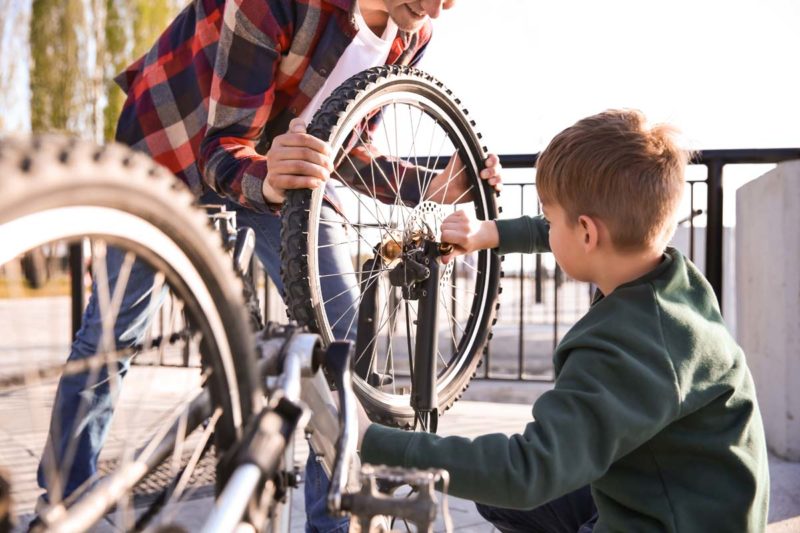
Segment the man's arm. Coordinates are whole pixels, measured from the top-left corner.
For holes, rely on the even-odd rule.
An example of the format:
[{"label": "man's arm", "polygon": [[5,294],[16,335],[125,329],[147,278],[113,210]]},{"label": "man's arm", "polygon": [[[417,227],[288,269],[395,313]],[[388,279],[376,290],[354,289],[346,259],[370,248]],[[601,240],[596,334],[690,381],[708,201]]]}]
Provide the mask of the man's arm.
[{"label": "man's arm", "polygon": [[263,183],[267,173],[267,159],[254,150],[261,131],[271,112],[275,97],[275,78],[286,36],[279,20],[285,16],[269,11],[277,2],[246,2],[239,0],[231,0],[225,3],[221,32],[215,60],[210,94],[207,132],[201,143],[198,165],[206,183],[213,189],[241,204],[259,211],[269,210],[262,191]]}]

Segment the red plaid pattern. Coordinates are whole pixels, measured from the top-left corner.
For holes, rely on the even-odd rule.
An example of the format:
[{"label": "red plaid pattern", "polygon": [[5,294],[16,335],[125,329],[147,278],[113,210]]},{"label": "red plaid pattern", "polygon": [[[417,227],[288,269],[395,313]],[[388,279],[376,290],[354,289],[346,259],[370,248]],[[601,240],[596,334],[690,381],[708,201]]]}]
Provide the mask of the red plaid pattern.
[{"label": "red plaid pattern", "polygon": [[[119,75],[116,81],[128,95],[117,126],[116,139],[150,155],[182,179],[198,196],[207,186],[243,205],[259,211],[269,210],[261,191],[267,168],[265,154],[273,137],[286,131],[290,121],[302,111],[319,88],[357,32],[352,14],[354,0],[196,0],[181,12],[148,52]],[[417,64],[431,36],[431,27],[429,23],[416,34],[398,33],[385,64]],[[388,199],[392,192],[387,184],[384,190],[370,191]],[[419,191],[407,191],[407,202],[418,199]],[[395,183],[408,182],[397,175]]]}]

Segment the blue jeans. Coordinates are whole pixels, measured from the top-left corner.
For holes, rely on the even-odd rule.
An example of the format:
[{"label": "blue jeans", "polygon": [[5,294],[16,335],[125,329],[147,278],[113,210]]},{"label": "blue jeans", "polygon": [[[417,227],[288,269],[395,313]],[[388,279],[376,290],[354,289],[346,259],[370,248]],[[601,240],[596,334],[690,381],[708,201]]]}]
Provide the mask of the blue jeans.
[{"label": "blue jeans", "polygon": [[507,509],[480,504],[476,504],[479,514],[503,533],[591,533],[598,518],[598,513],[591,494],[589,485],[555,499],[531,510],[521,510]]},{"label": "blue jeans", "polygon": [[[54,496],[54,491],[66,497],[97,472],[97,460],[107,436],[122,380],[128,369],[129,361],[120,362],[112,377],[104,370],[98,374],[78,374],[61,377],[55,397],[48,440],[37,474],[38,485]],[[165,290],[153,296],[154,274],[150,268],[137,260],[132,267],[114,328],[114,340],[118,350],[142,341],[165,295]],[[251,227],[256,235],[256,254],[282,295],[283,286],[280,276],[280,216],[254,212],[209,192],[200,199],[205,204],[224,204],[230,210],[237,211],[237,227]],[[335,337],[355,340],[355,324],[350,328],[352,318],[357,312],[358,285],[355,274],[323,277],[323,298],[330,301],[327,308],[331,324],[339,320],[333,329]],[[349,240],[340,225],[322,223],[319,238],[319,268],[322,275],[354,271],[347,246],[324,246]],[[96,353],[101,340],[102,328],[96,285],[93,284],[91,297],[83,316],[81,327],[72,344],[68,361],[80,360]],[[106,261],[110,295],[114,292],[125,253],[109,246]],[[69,463],[71,457],[72,465],[69,472],[62,472],[58,479],[50,479],[48,466]],[[320,509],[311,505],[316,514],[309,514],[309,522],[324,524],[329,520],[324,505]],[[340,217],[331,207],[323,206],[322,219],[335,220]],[[317,497],[323,501],[328,485],[323,473],[321,481],[312,483],[316,487],[324,485]],[[322,469],[315,468],[310,472],[316,476]],[[312,456],[309,463],[317,464]]]}]

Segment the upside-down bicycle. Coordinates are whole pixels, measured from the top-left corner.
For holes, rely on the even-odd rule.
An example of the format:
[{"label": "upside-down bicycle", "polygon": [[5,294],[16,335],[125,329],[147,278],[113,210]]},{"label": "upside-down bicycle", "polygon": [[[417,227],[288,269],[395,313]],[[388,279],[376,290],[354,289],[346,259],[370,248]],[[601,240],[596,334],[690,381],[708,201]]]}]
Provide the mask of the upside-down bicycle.
[{"label": "upside-down bicycle", "polygon": [[[366,527],[372,516],[387,513],[418,520],[425,527],[437,474],[372,470],[356,493],[347,463],[352,453],[352,398],[342,396],[341,424],[330,418],[327,381],[316,371],[328,351],[331,358],[328,375],[343,395],[349,391],[347,348],[334,344],[315,253],[315,236],[322,224],[342,224],[353,239],[348,243],[353,271],[360,294],[349,321],[355,335],[353,388],[374,418],[385,423],[434,429],[438,415],[456,400],[476,369],[492,323],[500,273],[498,258],[489,251],[468,256],[438,273],[438,228],[447,207],[425,200],[426,169],[443,168],[454,153],[464,160],[472,207],[480,218],[497,217],[494,194],[477,178],[485,150],[459,102],[436,80],[418,71],[385,66],[356,76],[331,95],[308,129],[331,143],[342,164],[351,164],[351,149],[376,143],[391,165],[413,167],[421,195],[413,206],[399,196],[388,203],[370,193],[371,189],[343,186],[339,192],[340,218],[335,223],[318,217],[323,193],[292,192],[284,208],[283,267],[291,315],[317,334],[271,326],[253,335],[253,288],[245,270],[251,250],[244,233],[220,245],[220,232],[209,231],[208,215],[195,207],[193,198],[174,178],[146,157],[116,145],[102,146],[54,137],[0,142],[0,256],[4,331],[0,343],[0,417],[3,421],[0,463],[9,489],[0,497],[0,516],[9,522],[32,514],[36,490],[33,478],[39,456],[49,457],[44,435],[58,429],[58,420],[47,421],[59,375],[86,374],[91,387],[108,386],[117,399],[113,427],[100,456],[100,471],[64,501],[56,494],[40,512],[47,530],[79,531],[108,522],[123,530],[155,530],[174,525],[178,511],[217,494],[217,510],[210,515],[198,512],[209,531],[232,530],[243,522],[258,530],[286,530],[286,495],[298,478],[290,455],[296,427],[303,426],[308,404],[316,416],[310,441],[334,477],[330,500],[333,509],[352,512]],[[64,320],[56,308],[64,297],[29,298],[17,257],[46,244],[52,252],[78,242],[90,253],[104,332],[97,355],[65,364],[66,347],[43,335],[43,330]],[[144,262],[155,272],[152,289],[142,304],[160,312],[145,336],[122,344],[113,326],[130,270],[136,262]],[[423,486],[407,508],[374,495],[377,477]],[[57,486],[72,463],[51,464],[45,470],[49,487]],[[123,259],[118,275],[110,279],[106,266],[111,249]],[[214,217],[223,234],[236,235],[225,216]],[[361,181],[383,179],[370,164]],[[126,374],[124,388],[114,377]],[[336,440],[340,427],[347,438]]]}]

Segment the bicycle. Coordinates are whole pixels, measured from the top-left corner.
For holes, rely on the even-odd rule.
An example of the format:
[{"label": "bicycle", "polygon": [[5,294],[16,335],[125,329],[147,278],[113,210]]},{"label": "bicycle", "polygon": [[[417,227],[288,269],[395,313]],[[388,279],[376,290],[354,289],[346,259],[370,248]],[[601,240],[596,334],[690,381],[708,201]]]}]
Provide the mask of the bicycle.
[{"label": "bicycle", "polygon": [[[106,147],[48,136],[33,141],[5,140],[0,144],[0,263],[5,271],[4,296],[18,296],[23,277],[15,258],[48,243],[54,249],[78,242],[91,252],[93,278],[103,321],[102,347],[93,356],[63,364],[64,348],[49,349],[29,342],[41,325],[19,324],[21,300],[0,303],[19,327],[10,328],[0,346],[5,354],[27,352],[0,370],[0,396],[6,421],[16,420],[9,414],[27,408],[21,435],[10,423],[2,429],[7,439],[36,441],[26,452],[28,473],[36,469],[31,463],[44,452],[45,475],[54,495],[44,512],[45,524],[54,530],[82,530],[114,513],[116,524],[125,530],[153,530],[170,525],[177,507],[204,493],[202,478],[215,478],[213,492],[226,501],[226,489],[258,496],[232,499],[248,506],[224,515],[228,526],[243,518],[255,528],[279,527],[282,501],[297,479],[291,461],[275,462],[301,419],[295,409],[283,432],[273,432],[270,458],[242,485],[239,463],[254,466],[241,452],[258,436],[258,422],[274,418],[280,398],[297,399],[296,384],[264,388],[265,374],[294,335],[254,338],[253,287],[244,272],[248,254],[247,237],[236,232],[227,215],[216,213],[217,233],[210,232],[208,216],[194,208],[194,198],[166,172],[146,157],[114,144]],[[475,286],[462,331],[458,315],[449,315],[451,356],[440,373],[435,362],[416,365],[413,384],[399,372],[383,372],[378,383],[367,381],[377,365],[377,334],[405,327],[407,354],[411,357],[413,296],[418,297],[420,312],[437,314],[440,290],[455,273],[426,273],[419,265],[441,253],[434,230],[443,215],[441,209],[424,200],[415,211],[405,213],[396,198],[389,208],[406,226],[377,220],[362,229],[378,234],[371,259],[355,258],[371,264],[360,301],[353,386],[372,414],[384,422],[435,429],[437,414],[455,401],[476,369],[491,324],[500,271],[497,257],[487,252],[459,263]],[[333,95],[311,127],[312,132],[328,123],[336,149],[348,138],[347,123],[331,122],[343,96],[354,99],[352,125],[385,113],[390,101],[419,103],[416,133],[424,117],[432,112],[434,131],[441,126],[446,135],[437,141],[469,162],[465,171],[477,196],[473,202],[482,217],[496,216],[495,196],[478,184],[477,169],[485,152],[458,102],[433,79],[417,71],[390,69],[358,76]],[[106,386],[118,395],[117,374],[157,390],[116,407],[118,438],[102,449],[101,470],[65,500],[60,482],[72,461],[57,461],[44,442],[49,399],[59,375],[86,376],[89,387]],[[350,509],[367,529],[370,513],[403,508],[372,493],[377,478],[419,483],[421,500],[411,500],[407,514],[423,521],[432,504],[432,487],[442,474],[373,470],[365,478],[361,495],[342,492],[343,478],[334,474],[333,509]],[[113,327],[128,277],[140,261],[154,270],[153,289],[137,305],[162,309],[162,320],[142,336],[117,347]],[[320,346],[333,346],[330,331],[304,316],[319,320],[319,310],[308,305],[319,300],[313,253],[304,252],[295,227],[288,227],[286,265],[301,260],[312,276],[291,278],[286,288],[291,294],[308,282],[310,299],[290,300],[292,315],[318,330]],[[320,199],[297,191],[286,201],[285,220],[298,220],[307,201],[312,214],[305,223],[311,228],[323,221],[313,218]],[[333,447],[330,428],[310,434],[330,473],[342,472],[333,459],[350,456]],[[326,413],[326,384],[318,372],[315,383],[299,387],[318,415]],[[404,305],[405,317],[388,315],[370,326],[367,313],[378,308],[380,294],[394,298],[394,311]],[[438,334],[418,335],[410,370],[427,353],[437,353]],[[414,154],[415,167],[443,168],[449,156]],[[18,515],[33,510],[30,490],[21,497],[11,492]],[[119,261],[120,276],[109,280],[107,262]],[[389,358],[398,344],[389,332]],[[416,393],[412,404],[403,378]],[[394,286],[387,279],[390,265],[394,273]],[[48,428],[60,435],[57,419]],[[12,471],[10,488],[20,487]],[[173,367],[163,361],[183,361]]]},{"label": "bicycle", "polygon": [[[285,454],[305,410],[298,407],[298,391],[322,398],[315,411],[327,414],[328,383],[316,372],[317,386],[297,383],[299,358],[308,372],[320,363],[321,344],[318,337],[272,326],[255,336],[253,332],[253,286],[242,273],[252,251],[246,232],[237,232],[230,213],[216,212],[210,220],[180,183],[146,157],[117,145],[102,146],[52,136],[32,140],[6,139],[0,142],[0,261],[4,273],[0,306],[5,327],[0,347],[5,359],[0,371],[3,446],[0,465],[11,470],[0,477],[0,523],[6,527],[32,511],[31,476],[36,458],[51,453],[44,442],[51,399],[58,377],[86,375],[89,388],[104,384],[119,388],[111,377],[122,371],[151,390],[126,406],[123,398],[116,407],[119,430],[103,449],[100,472],[64,500],[57,489],[69,460],[44,468],[53,498],[42,512],[41,531],[83,531],[108,519],[124,530],[159,530],[174,526],[175,512],[198,496],[208,496],[208,481],[214,478],[213,493],[220,495],[223,514],[209,517],[211,530],[232,530],[244,521],[259,530],[286,530],[286,494],[298,481],[293,463]],[[97,284],[104,325],[104,342],[95,355],[64,364],[65,348],[36,345],[33,333],[41,333],[42,321],[31,328],[23,322],[26,299],[12,299],[26,283],[16,258],[44,244],[62,248],[72,243],[85,244],[92,254],[93,282]],[[138,260],[154,268],[154,287],[144,305],[166,307],[167,319],[127,346],[113,346],[112,328],[126,280]],[[366,518],[373,495],[342,494],[341,481],[334,492],[335,509],[352,509]],[[332,448],[335,434],[327,434],[329,471],[345,471],[348,454]],[[120,276],[110,281],[107,266],[112,252],[121,258]],[[414,503],[412,515],[430,507],[431,499]],[[315,431],[318,448],[323,451],[325,430]],[[343,420],[353,436],[352,408]],[[267,387],[266,375],[287,374]],[[254,441],[263,445],[255,455],[246,452]],[[26,460],[8,452],[18,443]],[[259,474],[253,477],[252,458],[256,457]],[[279,420],[280,431],[273,431],[269,421]],[[127,383],[125,391],[137,390],[135,384]],[[228,504],[232,490],[237,507]],[[188,366],[179,362],[187,351]],[[342,392],[349,381],[340,377]],[[353,400],[343,398],[342,405],[352,405]],[[244,301],[251,300],[249,314]],[[137,424],[123,423],[135,417]]]}]

